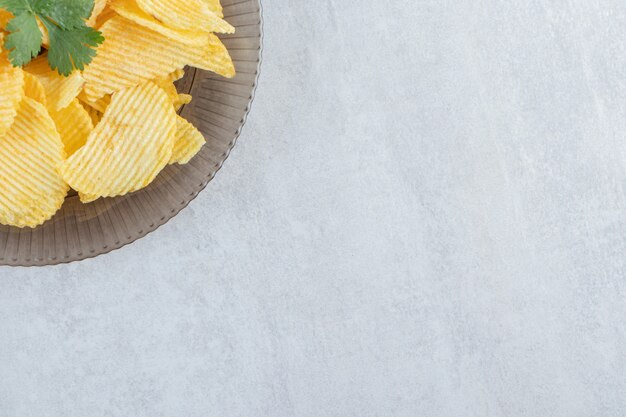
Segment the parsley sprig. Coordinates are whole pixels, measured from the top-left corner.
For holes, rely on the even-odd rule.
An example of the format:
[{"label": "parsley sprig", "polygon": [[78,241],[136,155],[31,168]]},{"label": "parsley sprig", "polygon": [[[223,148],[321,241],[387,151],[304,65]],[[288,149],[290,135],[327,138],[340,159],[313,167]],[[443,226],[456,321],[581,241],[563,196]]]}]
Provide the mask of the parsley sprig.
[{"label": "parsley sprig", "polygon": [[67,76],[75,69],[83,70],[85,65],[89,64],[97,52],[95,48],[104,41],[102,34],[94,29],[86,25],[86,21],[90,16],[94,6],[94,0],[0,0],[0,8],[4,8],[13,14],[14,18],[8,22],[6,29],[9,33],[5,41],[5,47],[9,52],[9,58],[14,66],[23,66],[29,62],[41,52],[42,34],[37,25],[37,17],[42,22],[48,32],[50,43],[48,50],[48,60],[51,68],[58,71],[62,75]]}]

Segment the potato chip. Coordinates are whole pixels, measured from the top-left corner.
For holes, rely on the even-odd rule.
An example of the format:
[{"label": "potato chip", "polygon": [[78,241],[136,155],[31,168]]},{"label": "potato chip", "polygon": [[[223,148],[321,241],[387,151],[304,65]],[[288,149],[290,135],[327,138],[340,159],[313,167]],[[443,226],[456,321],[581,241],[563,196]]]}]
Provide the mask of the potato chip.
[{"label": "potato chip", "polygon": [[179,80],[183,78],[185,74],[185,70],[181,68],[180,68],[169,74],[168,79],[173,82]]},{"label": "potato chip", "polygon": [[135,0],[113,0],[111,6],[118,14],[143,26],[160,33],[170,39],[187,43],[191,45],[201,45],[205,44],[205,39],[206,33],[194,30],[184,30],[176,29],[166,26],[161,22],[141,9],[137,4]]},{"label": "potato chip", "polygon": [[99,30],[104,24],[112,18],[118,15],[112,8],[110,3],[109,1],[103,10],[98,16],[95,23],[94,28]]},{"label": "potato chip", "polygon": [[156,78],[154,82],[165,91],[172,102],[173,103],[178,100],[178,93],[176,88],[172,81],[171,82],[168,75],[164,77]]},{"label": "potato chip", "polygon": [[87,112],[91,119],[94,127],[101,121],[103,115],[104,114],[89,105],[85,103],[81,102],[83,107]]},{"label": "potato chip", "polygon": [[209,34],[208,38],[209,42],[206,48],[200,58],[190,62],[189,64],[198,68],[214,72],[227,78],[233,78],[236,74],[234,64],[226,47],[217,36],[213,34]]},{"label": "potato chip", "polygon": [[171,157],[169,163],[170,164],[178,163],[179,164],[186,164],[197,154],[206,142],[204,137],[193,125],[183,118],[177,115],[176,122],[176,139]]},{"label": "potato chip", "polygon": [[192,99],[192,96],[187,94],[178,94],[177,98],[175,99],[173,103],[176,111],[178,112],[182,107],[184,105],[191,103]]},{"label": "potato chip", "polygon": [[25,81],[24,88],[24,92],[25,96],[30,98],[46,106],[47,102],[44,88],[42,84],[37,77],[27,72],[23,72]]},{"label": "potato chip", "polygon": [[92,10],[92,13],[90,17],[87,21],[87,25],[91,27],[93,27],[96,23],[98,18],[103,11],[107,5],[107,0],[95,0],[94,2],[94,6]]},{"label": "potato chip", "polygon": [[218,17],[222,18],[224,17],[222,5],[221,5],[219,0],[204,0],[207,4],[210,10],[215,13]]},{"label": "potato chip", "polygon": [[138,86],[123,90],[114,95],[101,121],[92,132],[85,145],[65,161],[61,169],[62,176],[75,190],[88,196],[113,197],[139,190],[150,184],[171,158],[176,132],[176,115],[167,94],[153,82],[147,82]]},{"label": "potato chip", "polygon": [[81,90],[84,83],[84,80],[79,71],[75,71],[67,77],[62,76],[56,71],[52,70],[49,66],[46,55],[41,55],[24,67],[24,70],[36,76],[43,85],[49,107],[54,110],[59,110],[66,107],[77,97]]},{"label": "potato chip", "polygon": [[84,89],[89,100],[93,101],[107,94],[153,79],[165,76],[169,74],[191,62],[201,62],[206,68],[210,64],[215,67],[219,66],[207,59],[207,50],[211,49],[212,40],[211,36],[206,36],[206,46],[199,47],[171,40],[161,34],[122,17],[114,17],[101,28],[105,41],[98,49],[98,53],[89,66],[84,69],[83,76],[86,81]]},{"label": "potato chip", "polygon": [[91,107],[101,113],[104,113],[111,101],[111,95],[106,95],[98,99],[93,101],[89,99],[83,90],[77,97],[85,104]]},{"label": "potato chip", "polygon": [[[24,74],[22,69],[13,67],[9,61],[7,51],[0,49],[0,137],[4,135],[13,123],[18,111],[19,104],[24,95]],[[3,36],[0,36],[0,45],[3,45]]]},{"label": "potato chip", "polygon": [[203,0],[137,0],[138,6],[156,19],[173,28],[186,30],[197,31],[208,33],[211,32],[231,34],[235,32],[235,28],[221,18],[209,8],[208,3]]},{"label": "potato chip", "polygon": [[85,144],[94,127],[91,117],[78,100],[74,99],[70,105],[58,111],[50,110],[50,115],[54,122],[64,145],[65,151],[68,157],[72,155],[81,147]]},{"label": "potato chip", "polygon": [[53,123],[44,106],[32,99],[25,97],[21,103],[15,121],[5,136],[0,139],[0,181],[2,185],[0,192],[0,223],[18,227],[36,227],[52,217],[62,205],[69,188],[57,171],[64,159],[63,145]]},{"label": "potato chip", "polygon": [[97,195],[91,195],[80,192],[78,194],[80,200],[83,204],[87,204],[95,201],[99,199],[101,197]]}]

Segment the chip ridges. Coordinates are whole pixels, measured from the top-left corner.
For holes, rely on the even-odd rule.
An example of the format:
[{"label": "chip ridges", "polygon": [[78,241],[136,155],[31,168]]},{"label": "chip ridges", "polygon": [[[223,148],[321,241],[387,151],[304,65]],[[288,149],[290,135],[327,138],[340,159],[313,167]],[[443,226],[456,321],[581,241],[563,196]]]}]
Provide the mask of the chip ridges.
[{"label": "chip ridges", "polygon": [[62,143],[53,123],[44,106],[29,97],[25,97],[20,104],[16,118],[11,128],[4,137],[0,138],[0,158],[3,162],[0,166],[0,179],[3,185],[0,189],[0,223],[20,227],[36,227],[52,217],[61,206],[69,188],[59,174],[58,169],[65,157]]},{"label": "chip ridges", "polygon": [[[83,73],[86,83],[84,88],[89,100],[94,101],[107,94],[136,85],[144,81],[165,76],[189,63],[200,61],[205,57],[202,51],[206,51],[209,46],[209,37],[206,38],[206,46],[201,47],[171,40],[163,35],[120,16],[111,19],[101,28],[105,41],[98,49],[98,53],[91,63]],[[160,46],[155,50],[155,44]]]},{"label": "chip ridges", "polygon": [[165,92],[153,82],[147,83],[121,91],[113,95],[111,102],[101,121],[92,132],[85,145],[64,162],[61,171],[64,179],[76,190],[86,195],[102,197],[112,197],[139,190],[149,184],[170,160],[174,143],[176,127],[176,116],[171,102]]}]

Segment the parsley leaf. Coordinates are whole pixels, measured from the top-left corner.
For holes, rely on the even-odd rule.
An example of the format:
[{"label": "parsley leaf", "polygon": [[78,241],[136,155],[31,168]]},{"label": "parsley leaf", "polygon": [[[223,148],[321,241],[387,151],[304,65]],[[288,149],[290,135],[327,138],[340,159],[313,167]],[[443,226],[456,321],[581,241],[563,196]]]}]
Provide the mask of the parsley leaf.
[{"label": "parsley leaf", "polygon": [[30,13],[24,13],[18,15],[7,24],[7,28],[10,33],[7,37],[5,43],[5,47],[10,50],[9,57],[14,66],[22,66],[26,64],[39,54],[41,49],[42,35],[37,25],[36,17]]},{"label": "parsley leaf", "polygon": [[50,40],[50,45],[48,49],[48,60],[51,68],[56,70],[61,74],[67,76],[75,69],[83,70],[96,54],[95,48],[104,41],[101,33],[87,26],[86,19],[90,16],[94,6],[94,0],[0,0],[0,7],[10,11],[15,17],[6,25],[9,34],[6,38],[5,46],[9,51],[9,57],[14,66],[23,66],[39,54],[41,49],[42,35],[37,25],[37,17],[47,29]]},{"label": "parsley leaf", "polygon": [[59,26],[64,29],[72,29],[85,26],[85,20],[89,18],[94,7],[94,0],[66,0],[62,1],[53,1],[46,9],[46,15]]},{"label": "parsley leaf", "polygon": [[68,76],[75,69],[83,70],[86,64],[90,63],[97,52],[91,47],[96,47],[104,41],[101,33],[85,25],[71,30],[63,30],[49,21],[44,20],[44,24],[48,30],[50,41],[50,47],[48,51],[48,60],[51,68],[58,71],[61,75]]}]

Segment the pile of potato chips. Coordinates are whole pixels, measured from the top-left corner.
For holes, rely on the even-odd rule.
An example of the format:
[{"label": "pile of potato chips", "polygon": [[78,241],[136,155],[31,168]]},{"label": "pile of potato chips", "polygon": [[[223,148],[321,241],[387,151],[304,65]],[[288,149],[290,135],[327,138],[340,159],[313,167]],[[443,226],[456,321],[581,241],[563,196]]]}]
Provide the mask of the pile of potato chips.
[{"label": "pile of potato chips", "polygon": [[224,20],[219,0],[95,0],[95,6],[88,24],[102,32],[105,39],[90,65],[65,77],[50,69],[44,53],[23,68],[13,68],[3,48],[4,28],[11,15],[0,8],[0,223],[20,227],[36,227],[52,217],[61,206],[70,188],[76,190],[82,202],[89,203],[101,197],[114,197],[140,190],[150,184],[164,167],[172,163],[186,164],[206,143],[201,133],[177,113],[181,106],[190,102],[192,97],[177,93],[173,83],[184,75],[183,68],[187,65],[214,72],[226,77],[234,77],[235,70],[227,49],[214,33],[234,33],[234,28]]}]

